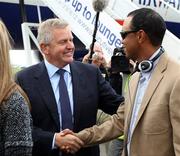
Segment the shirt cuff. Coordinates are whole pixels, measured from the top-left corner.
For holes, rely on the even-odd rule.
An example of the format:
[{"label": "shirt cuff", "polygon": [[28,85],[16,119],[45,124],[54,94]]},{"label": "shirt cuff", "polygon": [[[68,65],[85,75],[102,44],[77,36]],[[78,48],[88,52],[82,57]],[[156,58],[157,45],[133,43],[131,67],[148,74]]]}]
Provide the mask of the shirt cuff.
[{"label": "shirt cuff", "polygon": [[53,139],[52,145],[52,149],[57,149],[56,145],[55,144],[55,138],[56,134],[55,132]]}]

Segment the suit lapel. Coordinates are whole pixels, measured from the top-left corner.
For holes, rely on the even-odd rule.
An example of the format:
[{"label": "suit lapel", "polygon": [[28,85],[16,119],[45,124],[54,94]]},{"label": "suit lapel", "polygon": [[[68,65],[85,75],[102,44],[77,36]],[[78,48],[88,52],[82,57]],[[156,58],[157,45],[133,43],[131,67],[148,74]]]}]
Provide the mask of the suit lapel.
[{"label": "suit lapel", "polygon": [[143,114],[143,113],[147,107],[151,98],[155,92],[156,90],[156,89],[160,83],[160,82],[163,78],[165,69],[167,68],[167,58],[166,54],[163,54],[154,70],[150,79],[150,81],[147,88],[143,98],[142,101],[141,105],[137,118],[135,125],[135,126],[134,130],[135,129],[139,121]]},{"label": "suit lapel", "polygon": [[127,114],[125,118],[125,134],[124,132],[125,138],[125,143],[127,140],[128,130],[129,128],[131,117],[132,112],[134,104],[134,101],[136,94],[138,83],[140,77],[140,73],[138,72],[137,72],[131,77],[128,87],[129,85],[128,89],[128,93],[127,91],[128,96],[126,97],[129,97],[125,99],[126,101],[126,103],[125,104],[127,109],[126,110],[126,114]]},{"label": "suit lapel", "polygon": [[74,128],[76,129],[75,125],[76,126],[78,124],[76,124],[78,121],[80,113],[80,109],[81,107],[77,105],[81,105],[80,104],[78,101],[79,96],[79,92],[78,88],[79,89],[78,87],[80,82],[80,76],[81,78],[80,74],[81,75],[77,65],[75,62],[71,63],[70,65],[72,76],[72,81],[73,89],[73,93],[74,109]]},{"label": "suit lapel", "polygon": [[129,86],[128,91],[129,89],[128,93],[129,95],[127,96],[131,98],[126,99],[128,100],[127,111],[128,115],[127,116],[127,125],[129,125],[132,112],[134,104],[134,99],[135,101],[136,94],[138,83],[140,77],[140,73],[139,72],[135,73],[135,75],[133,75],[129,83],[130,83]]},{"label": "suit lapel", "polygon": [[55,97],[53,91],[48,75],[47,70],[44,63],[41,63],[40,66],[39,70],[36,75],[35,78],[37,82],[37,87],[39,90],[40,95],[43,99],[46,106],[50,113],[50,114],[52,117],[55,123],[58,128],[59,131],[60,128],[59,123],[59,119],[57,107]]}]

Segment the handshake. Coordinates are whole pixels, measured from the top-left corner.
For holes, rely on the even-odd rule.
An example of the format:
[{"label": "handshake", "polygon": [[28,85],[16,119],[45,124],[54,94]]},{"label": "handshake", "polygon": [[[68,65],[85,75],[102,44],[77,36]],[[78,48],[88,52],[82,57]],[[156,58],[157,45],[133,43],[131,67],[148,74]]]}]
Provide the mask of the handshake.
[{"label": "handshake", "polygon": [[60,148],[60,150],[64,152],[73,154],[77,152],[78,150],[84,146],[84,142],[77,137],[75,133],[68,129],[66,129],[60,132],[55,134],[55,146]]}]

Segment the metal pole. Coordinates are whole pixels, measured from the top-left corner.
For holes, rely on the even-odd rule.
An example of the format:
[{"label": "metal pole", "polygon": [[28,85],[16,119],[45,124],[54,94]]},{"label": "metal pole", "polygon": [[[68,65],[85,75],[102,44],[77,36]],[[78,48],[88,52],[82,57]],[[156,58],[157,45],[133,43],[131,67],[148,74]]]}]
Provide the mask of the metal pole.
[{"label": "metal pole", "polygon": [[37,5],[37,10],[39,23],[43,22],[42,21],[41,16],[40,6],[38,5]]},{"label": "metal pole", "polygon": [[19,0],[20,9],[21,15],[22,24],[23,22],[27,22],[26,10],[25,9],[24,0]]}]

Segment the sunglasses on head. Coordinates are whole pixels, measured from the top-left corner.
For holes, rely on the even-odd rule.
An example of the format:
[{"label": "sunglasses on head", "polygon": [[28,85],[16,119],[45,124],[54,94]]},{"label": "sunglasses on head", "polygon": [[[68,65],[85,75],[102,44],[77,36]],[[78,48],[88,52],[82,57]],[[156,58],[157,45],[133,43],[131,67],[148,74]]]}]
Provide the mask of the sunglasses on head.
[{"label": "sunglasses on head", "polygon": [[122,39],[125,39],[126,38],[128,34],[138,32],[140,30],[131,30],[129,31],[124,31],[120,32]]}]

